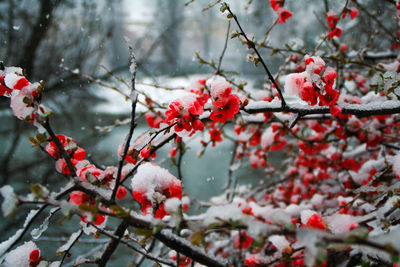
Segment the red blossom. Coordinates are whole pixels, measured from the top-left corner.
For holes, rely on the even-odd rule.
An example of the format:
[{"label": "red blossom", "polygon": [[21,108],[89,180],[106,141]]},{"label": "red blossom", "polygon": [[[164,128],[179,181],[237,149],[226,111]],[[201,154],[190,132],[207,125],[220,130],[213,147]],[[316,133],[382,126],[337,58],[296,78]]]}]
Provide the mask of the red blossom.
[{"label": "red blossom", "polygon": [[279,10],[278,9],[282,7],[283,3],[283,1],[281,0],[270,0],[270,4],[272,9],[275,11]]},{"label": "red blossom", "polygon": [[210,115],[210,119],[214,121],[215,122],[220,122],[224,123],[229,119],[233,119],[234,116],[239,112],[240,108],[240,100],[238,96],[236,95],[231,94],[230,96],[229,94],[228,100],[224,106],[222,108],[212,112]]},{"label": "red blossom", "polygon": [[337,37],[339,38],[341,36],[342,32],[341,28],[337,27],[336,26],[333,30],[328,33],[328,37],[332,39],[332,38]]},{"label": "red blossom", "polygon": [[35,267],[39,264],[41,260],[40,255],[40,251],[37,249],[33,250],[32,250],[29,255],[29,266],[31,267]]},{"label": "red blossom", "polygon": [[[179,267],[185,267],[190,265],[191,261],[191,259],[181,254],[179,256]],[[169,256],[175,263],[177,259],[176,255],[176,253],[175,251],[171,251],[169,254]]]},{"label": "red blossom", "polygon": [[327,17],[326,18],[328,23],[328,27],[330,28],[334,28],[337,23],[339,20],[339,18],[333,10],[329,10],[327,13]]},{"label": "red blossom", "polygon": [[121,186],[119,186],[117,190],[116,196],[118,199],[122,199],[123,198],[127,195],[127,191],[126,191],[125,187]]},{"label": "red blossom", "polygon": [[308,219],[307,223],[307,227],[315,229],[324,230],[328,229],[327,228],[320,215],[318,214],[314,214]]},{"label": "red blossom", "polygon": [[263,262],[262,258],[258,255],[254,254],[249,254],[251,255],[247,255],[245,259],[245,265],[248,266],[257,266],[262,264]]},{"label": "red blossom", "polygon": [[353,19],[357,16],[359,12],[357,8],[356,7],[352,7],[348,9],[350,10],[349,11],[351,19]]},{"label": "red blossom", "polygon": [[246,232],[242,231],[242,232],[235,236],[234,240],[234,244],[236,248],[241,249],[246,249],[250,247],[253,241],[252,237],[251,236],[246,234]]},{"label": "red blossom", "polygon": [[[77,149],[76,141],[71,138],[61,134],[58,135],[56,135],[61,144],[67,151],[70,154]],[[58,149],[54,141],[50,141],[46,146],[45,149],[47,153],[54,158],[57,159],[61,158],[61,153]],[[77,153],[82,153],[81,151]]]},{"label": "red blossom", "polygon": [[286,23],[287,19],[289,19],[292,15],[292,13],[286,9],[284,8],[280,8],[277,10],[278,16],[278,20],[277,20],[279,24],[283,24]]},{"label": "red blossom", "polygon": [[4,80],[4,76],[0,77],[0,95],[7,95],[5,94],[10,95],[12,93],[12,89],[8,88],[5,84]]},{"label": "red blossom", "polygon": [[18,90],[20,90],[26,86],[29,85],[29,81],[24,77],[21,77],[15,84],[13,88],[13,89]]},{"label": "red blossom", "polygon": [[160,124],[163,120],[161,116],[157,115],[155,115],[151,112],[147,112],[145,115],[145,118],[149,126],[149,127],[153,128],[157,128],[156,129],[160,127]]},{"label": "red blossom", "polygon": [[216,142],[222,142],[223,140],[221,136],[221,133],[217,128],[213,127],[209,130],[210,138],[214,145],[215,143]]}]

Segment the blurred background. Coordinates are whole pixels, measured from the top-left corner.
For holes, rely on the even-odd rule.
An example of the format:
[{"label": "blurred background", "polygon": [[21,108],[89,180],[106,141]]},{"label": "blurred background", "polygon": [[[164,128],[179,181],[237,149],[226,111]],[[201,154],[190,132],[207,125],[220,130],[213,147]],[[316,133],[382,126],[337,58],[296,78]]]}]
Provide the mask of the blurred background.
[{"label": "blurred background", "polygon": [[[124,139],[129,127],[121,126],[105,132],[104,127],[115,124],[116,120],[122,121],[129,117],[130,105],[121,94],[98,85],[100,81],[129,94],[129,89],[121,80],[129,82],[128,45],[132,46],[138,61],[138,87],[163,103],[175,98],[171,92],[166,93],[149,85],[156,84],[171,87],[186,87],[198,77],[209,78],[214,70],[205,64],[200,64],[196,52],[204,60],[217,62],[224,47],[229,22],[219,10],[219,1],[195,0],[0,0],[0,59],[5,65],[22,67],[30,81],[44,80],[46,84],[42,102],[52,108],[56,115],[51,120],[54,132],[72,136],[88,153],[88,158],[99,167],[118,164],[117,147]],[[54,170],[54,161],[38,148],[33,148],[27,137],[35,135],[34,127],[13,117],[9,105],[9,99],[0,96],[0,185],[11,184],[19,194],[29,194],[29,184],[40,183],[54,190],[65,181]],[[204,200],[218,194],[226,181],[233,144],[228,142],[218,144],[199,160],[197,154],[200,147],[198,140],[207,137],[199,136],[195,141],[188,144],[190,148],[183,158],[183,173],[185,188],[189,195]],[[268,38],[269,45],[282,48],[286,46],[311,52],[326,32],[322,1],[305,0],[299,1],[287,0],[284,7],[294,13],[287,23],[274,28]],[[230,0],[231,10],[237,14],[245,31],[257,39],[263,39],[265,33],[276,19],[268,0]],[[238,39],[229,40],[222,67],[226,71],[230,71],[240,80],[247,81],[246,90],[264,90],[265,75],[262,69],[247,61],[248,49]],[[356,20],[346,24],[341,39],[351,50],[360,51],[368,46],[371,50],[390,45],[390,40],[374,30],[374,22],[361,11]],[[376,15],[391,31],[393,11],[388,7],[391,1],[359,0],[365,7]],[[26,213],[19,211],[14,217],[0,220],[0,241],[7,239],[22,223]],[[273,73],[278,70],[286,55],[279,53],[272,54],[272,49],[262,49],[262,53]],[[247,183],[263,174],[245,165],[234,175]],[[175,174],[166,150],[158,152],[157,161]],[[339,13],[345,1],[328,0],[330,7]],[[137,137],[147,129],[146,122],[142,118],[135,132]],[[63,235],[68,236],[70,232],[67,226]],[[236,28],[232,23],[229,32],[233,32]],[[50,240],[53,234],[50,229],[47,236]]]}]

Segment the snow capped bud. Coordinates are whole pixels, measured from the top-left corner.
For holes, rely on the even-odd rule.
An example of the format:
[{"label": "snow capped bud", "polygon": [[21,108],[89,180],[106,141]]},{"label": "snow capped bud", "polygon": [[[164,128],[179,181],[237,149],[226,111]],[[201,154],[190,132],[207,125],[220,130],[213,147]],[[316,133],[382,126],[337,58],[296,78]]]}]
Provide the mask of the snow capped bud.
[{"label": "snow capped bud", "polygon": [[353,19],[357,16],[359,12],[357,8],[356,7],[352,7],[348,9],[350,10],[349,11],[351,19]]},{"label": "snow capped bud", "polygon": [[228,98],[231,92],[232,87],[229,83],[224,80],[217,80],[212,82],[211,87],[211,96],[213,103],[214,107],[221,108],[225,106],[229,99]]}]

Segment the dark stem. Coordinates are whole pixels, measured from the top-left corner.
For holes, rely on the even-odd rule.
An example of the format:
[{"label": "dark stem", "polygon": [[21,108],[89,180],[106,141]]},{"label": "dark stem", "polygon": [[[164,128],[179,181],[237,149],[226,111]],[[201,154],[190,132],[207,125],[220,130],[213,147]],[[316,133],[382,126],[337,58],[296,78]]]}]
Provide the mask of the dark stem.
[{"label": "dark stem", "polygon": [[80,230],[79,234],[76,238],[64,253],[63,257],[59,266],[61,267],[63,263],[65,260],[65,258],[70,256],[69,253],[72,248],[80,238],[82,236],[83,232],[83,230]]},{"label": "dark stem", "polygon": [[55,143],[57,148],[60,152],[62,156],[65,161],[68,168],[70,172],[70,176],[74,176],[75,172],[75,169],[73,164],[69,155],[65,150],[58,138],[53,131],[50,125],[49,120],[50,119],[46,118],[46,122],[40,124],[44,127],[51,137],[53,142]]},{"label": "dark stem", "polygon": [[19,61],[18,65],[23,67],[26,71],[26,75],[29,79],[32,75],[37,50],[40,44],[45,37],[47,31],[51,22],[53,15],[53,10],[56,4],[56,1],[50,0],[40,0],[40,12],[39,17],[35,24],[33,28],[30,36],[24,48],[23,52]]},{"label": "dark stem", "polygon": [[123,152],[122,157],[119,162],[118,170],[114,188],[112,193],[111,200],[112,201],[116,200],[115,199],[116,193],[120,184],[122,169],[128,150],[129,150],[130,142],[132,138],[135,126],[135,118],[137,98],[137,94],[135,90],[136,70],[137,70],[136,61],[134,54],[131,47],[129,47],[130,53],[130,70],[132,74],[131,85],[132,106],[131,115],[131,119],[129,132],[125,141],[125,144]]},{"label": "dark stem", "polygon": [[244,31],[241,26],[235,14],[233,14],[229,6],[227,4],[226,6],[228,11],[232,16],[236,23],[239,29],[241,34],[245,39],[247,43],[248,46],[252,48],[258,57],[259,61],[262,65],[267,74],[269,79],[275,87],[279,94],[280,95],[282,108],[286,108],[286,103],[283,96],[282,92],[279,86],[272,75],[265,63],[261,55],[258,51],[254,43],[249,39]]},{"label": "dark stem", "polygon": [[224,47],[220,56],[217,69],[216,74],[218,75],[221,71],[221,67],[222,61],[226,51],[228,43],[230,31],[231,22],[229,20],[228,24],[226,36],[225,40]]},{"label": "dark stem", "polygon": [[122,222],[114,232],[114,236],[119,237],[117,238],[112,238],[108,244],[98,264],[99,267],[105,267],[108,261],[113,253],[116,249],[125,231],[129,225],[127,221],[123,220]]}]

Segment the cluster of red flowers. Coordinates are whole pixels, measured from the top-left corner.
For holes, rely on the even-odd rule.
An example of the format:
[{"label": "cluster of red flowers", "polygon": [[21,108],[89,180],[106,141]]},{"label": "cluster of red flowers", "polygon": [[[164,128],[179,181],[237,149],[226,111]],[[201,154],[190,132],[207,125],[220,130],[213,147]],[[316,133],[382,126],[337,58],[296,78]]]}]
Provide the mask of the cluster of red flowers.
[{"label": "cluster of red flowers", "polygon": [[182,199],[182,192],[181,181],[175,177],[166,170],[150,163],[146,163],[139,167],[135,176],[132,180],[133,198],[140,203],[142,212],[144,214],[153,213],[155,218],[161,219],[168,214],[165,209],[165,199],[175,198]]},{"label": "cluster of red flowers", "polygon": [[[329,10],[326,17],[328,25],[330,31],[328,34],[328,38],[340,37],[342,33],[342,29],[338,27],[337,26],[338,21],[339,23],[340,17],[333,10]],[[346,16],[348,12],[352,21],[358,14],[358,9],[354,7],[349,7],[351,8],[347,8],[341,13],[341,17],[344,19]]]},{"label": "cluster of red flowers", "polygon": [[[78,146],[77,145],[76,141],[71,138],[61,134],[55,135],[65,150],[71,158],[71,162],[75,165],[80,161],[81,161],[85,158],[86,154],[85,150]],[[50,141],[46,146],[45,149],[48,154],[57,160],[56,164],[56,168],[59,172],[67,175],[71,174],[70,170],[69,170],[65,161],[62,156],[62,155],[54,141]]]},{"label": "cluster of red flowers", "polygon": [[26,120],[31,122],[36,116],[34,102],[39,96],[41,87],[39,83],[32,84],[24,77],[22,73],[22,69],[13,67],[9,67],[2,70],[0,70],[0,94],[7,97],[11,97],[10,105],[12,109],[14,114],[18,119],[22,120]]},{"label": "cluster of red flowers", "polygon": [[231,119],[239,112],[240,106],[240,100],[238,96],[230,93],[232,88],[228,82],[221,80],[216,80],[211,85],[211,97],[213,106],[212,111],[209,118],[215,122],[219,122],[226,123],[227,119]]},{"label": "cluster of red flowers", "polygon": [[[309,57],[307,54],[304,60],[305,68],[305,72],[291,74],[287,76],[285,87],[286,92],[290,94],[296,94],[303,100],[307,102],[311,105],[316,105],[317,103],[321,106],[329,106],[333,116],[338,116],[342,111],[336,106],[335,106],[339,98],[339,91],[332,89],[337,75],[337,73],[331,66],[325,67],[325,63],[320,57],[316,56]],[[322,76],[322,71],[326,68]]]},{"label": "cluster of red flowers", "polygon": [[278,15],[278,20],[277,20],[279,24],[283,24],[287,22],[285,21],[292,16],[292,13],[283,7],[283,0],[270,0],[270,4],[272,8]]},{"label": "cluster of red flowers", "polygon": [[[91,206],[95,205],[95,200],[85,193],[84,193],[80,191],[74,191],[70,193],[70,198],[69,202],[70,202],[76,205],[84,205]],[[96,225],[100,225],[104,223],[106,219],[106,215],[102,214],[97,213],[97,214],[90,213],[91,217],[91,222]],[[89,216],[89,214],[85,214],[81,219],[83,222],[87,223],[87,220]]]},{"label": "cluster of red flowers", "polygon": [[29,84],[25,77],[21,76],[21,77],[15,84],[13,88],[10,88],[6,86],[5,81],[5,73],[4,71],[0,71],[0,95],[7,96],[11,96],[12,91],[15,90],[19,90]]}]

